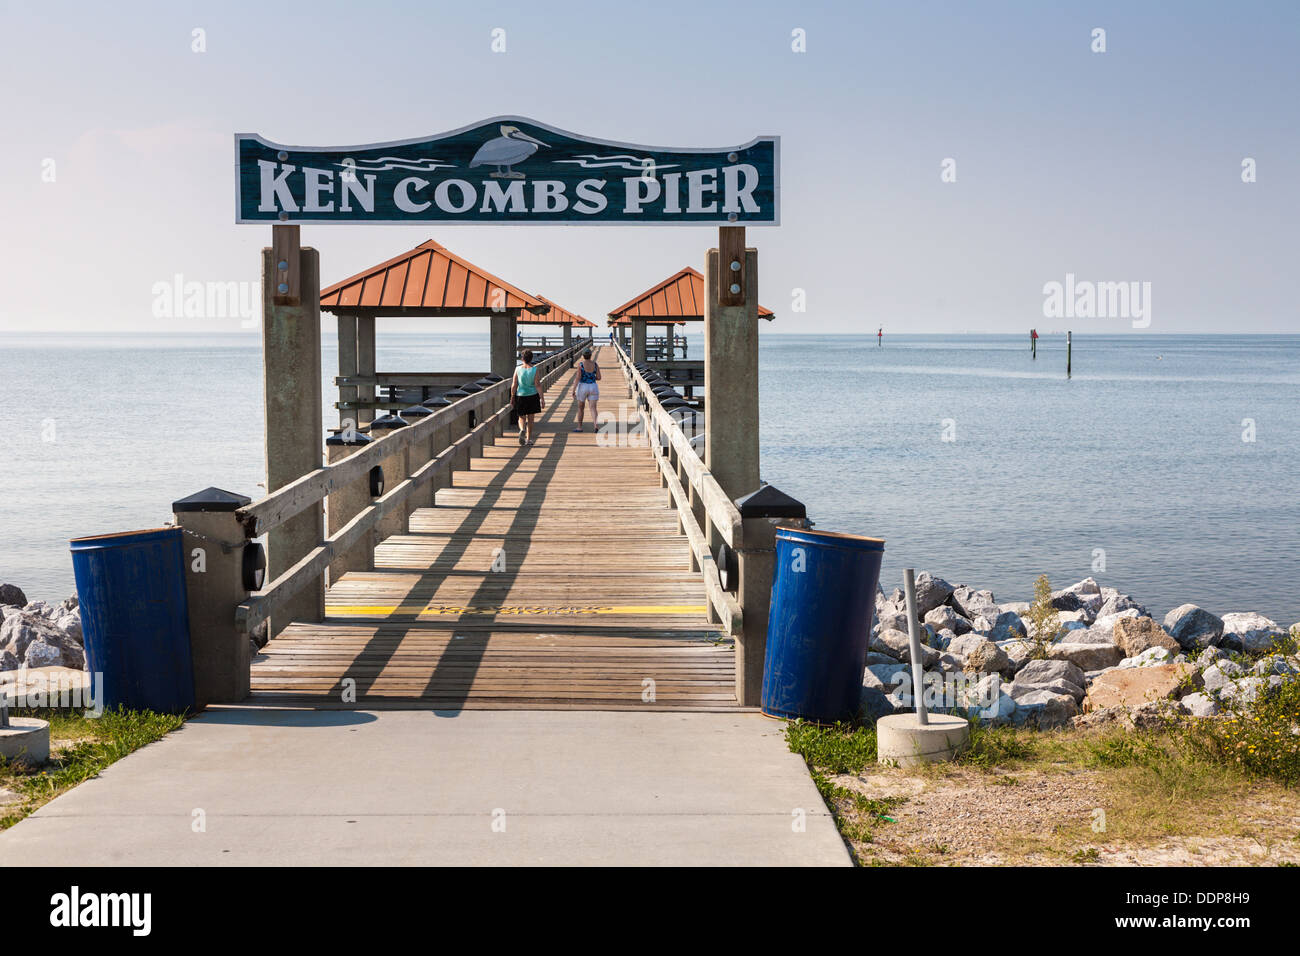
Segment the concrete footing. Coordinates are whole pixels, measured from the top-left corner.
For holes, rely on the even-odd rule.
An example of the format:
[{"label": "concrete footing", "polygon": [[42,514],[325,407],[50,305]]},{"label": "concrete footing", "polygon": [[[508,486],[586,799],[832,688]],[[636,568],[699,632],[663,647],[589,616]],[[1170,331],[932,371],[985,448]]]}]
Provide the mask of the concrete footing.
[{"label": "concrete footing", "polygon": [[23,759],[37,764],[46,762],[49,758],[49,725],[47,721],[25,717],[10,717],[10,727],[0,728],[0,756],[7,760]]},{"label": "concrete footing", "polygon": [[969,742],[969,724],[963,717],[943,714],[929,714],[929,725],[921,725],[915,712],[882,717],[876,724],[879,763],[902,767],[909,767],[953,759]]}]

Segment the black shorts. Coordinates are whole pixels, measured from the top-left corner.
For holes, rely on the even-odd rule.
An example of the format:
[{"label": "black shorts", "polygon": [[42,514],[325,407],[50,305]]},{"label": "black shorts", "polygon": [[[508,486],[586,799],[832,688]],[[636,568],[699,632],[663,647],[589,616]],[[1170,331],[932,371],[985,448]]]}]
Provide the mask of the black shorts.
[{"label": "black shorts", "polygon": [[535,414],[541,411],[541,403],[540,394],[536,393],[531,395],[516,395],[514,402],[514,411],[519,415]]}]

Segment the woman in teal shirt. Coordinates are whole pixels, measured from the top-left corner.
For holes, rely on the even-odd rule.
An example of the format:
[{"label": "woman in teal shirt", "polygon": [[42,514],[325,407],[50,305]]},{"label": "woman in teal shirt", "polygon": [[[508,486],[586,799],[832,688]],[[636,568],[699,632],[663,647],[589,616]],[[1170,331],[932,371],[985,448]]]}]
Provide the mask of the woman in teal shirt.
[{"label": "woman in teal shirt", "polygon": [[532,364],[534,355],[531,349],[526,349],[522,354],[522,365],[515,369],[511,387],[512,405],[518,417],[519,427],[519,442],[521,446],[534,444],[534,416],[542,411],[544,403],[536,383],[537,368]]}]

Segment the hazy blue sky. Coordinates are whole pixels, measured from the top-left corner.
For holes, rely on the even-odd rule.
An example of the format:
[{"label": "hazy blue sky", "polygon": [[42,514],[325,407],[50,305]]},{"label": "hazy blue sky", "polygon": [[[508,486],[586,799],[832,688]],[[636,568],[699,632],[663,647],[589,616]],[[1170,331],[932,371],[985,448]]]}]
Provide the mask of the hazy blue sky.
[{"label": "hazy blue sky", "polygon": [[[0,100],[4,108],[0,329],[239,329],[238,319],[154,318],[152,286],[179,273],[189,281],[256,281],[267,227],[233,224],[233,132],[258,132],[277,142],[307,145],[362,144],[432,134],[510,112],[594,137],[666,146],[731,146],[763,133],[782,136],[782,226],[748,230],[760,253],[761,297],[784,331],[1022,331],[1032,325],[1114,333],[1130,328],[1128,319],[1044,320],[1043,285],[1072,273],[1085,280],[1151,282],[1151,332],[1299,331],[1295,284],[1300,195],[1300,3],[1271,3],[814,3],[385,3],[381,2],[80,4],[4,2],[0,28]],[[303,242],[320,248],[326,283],[432,238],[521,286],[595,318],[686,263],[701,267],[713,228],[303,227]],[[807,290],[807,314],[790,314],[795,288]],[[1256,159],[1258,182],[1241,182],[1244,157]],[[957,182],[940,182],[941,162],[956,159]],[[489,49],[495,27],[506,29],[507,53]],[[1095,27],[1106,29],[1107,53],[1089,49]],[[791,52],[793,29],[806,30],[807,53]],[[191,52],[193,29],[206,30],[206,53]],[[46,159],[55,160],[55,182],[41,181]]]}]

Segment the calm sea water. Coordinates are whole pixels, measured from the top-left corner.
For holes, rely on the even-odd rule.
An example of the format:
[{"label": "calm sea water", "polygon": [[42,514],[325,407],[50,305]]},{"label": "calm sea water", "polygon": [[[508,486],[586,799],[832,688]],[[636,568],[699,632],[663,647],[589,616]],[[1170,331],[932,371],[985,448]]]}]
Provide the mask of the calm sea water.
[{"label": "calm sea water", "polygon": [[[761,349],[763,478],[805,502],[818,527],[886,538],[885,589],[900,583],[902,566],[933,570],[952,581],[991,587],[1000,600],[1024,600],[1041,572],[1058,587],[1088,575],[1132,593],[1157,613],[1189,600],[1217,612],[1257,610],[1286,624],[1300,620],[1300,423],[1300,336],[1075,336],[1073,379],[1065,378],[1064,335],[1041,338],[1035,362],[1023,336],[887,336],[881,349],[873,336],[766,336]],[[257,497],[264,479],[259,341],[253,336],[52,336],[0,334],[0,418],[9,430],[0,457],[0,580],[18,583],[33,598],[60,599],[74,589],[66,541],[72,537],[162,525],[170,519],[170,501],[212,484]],[[387,371],[487,368],[487,334],[380,335],[378,365]],[[592,474],[593,508],[610,491]],[[324,395],[326,423],[337,421],[332,395]],[[333,343],[326,341],[324,368],[337,367]],[[699,336],[692,335],[691,357],[701,356]]]}]

